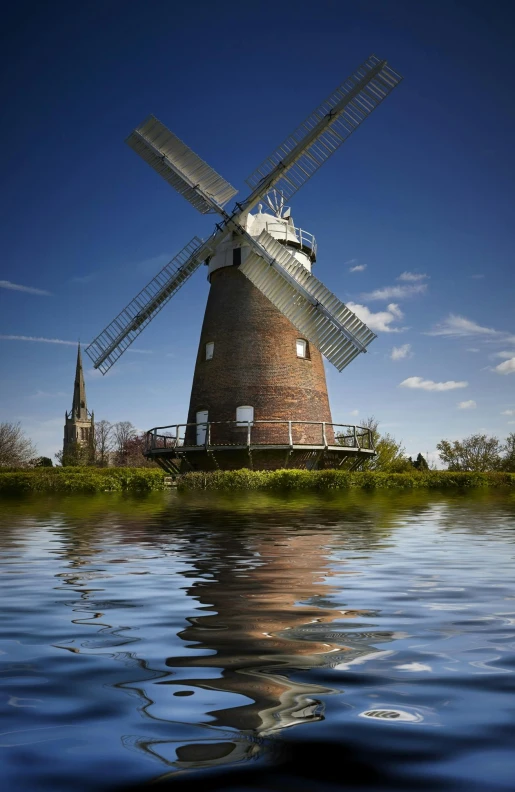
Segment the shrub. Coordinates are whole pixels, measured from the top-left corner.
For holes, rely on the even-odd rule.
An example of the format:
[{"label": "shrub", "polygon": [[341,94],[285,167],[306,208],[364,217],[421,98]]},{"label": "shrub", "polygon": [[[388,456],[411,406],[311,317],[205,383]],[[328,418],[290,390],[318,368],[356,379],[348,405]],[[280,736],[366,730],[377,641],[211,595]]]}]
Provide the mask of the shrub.
[{"label": "shrub", "polygon": [[66,467],[62,468],[38,468],[28,471],[0,472],[0,492],[10,493],[21,492],[44,492],[48,491],[63,492],[78,492],[85,493],[94,492],[138,490],[149,491],[163,488],[166,474],[161,469],[113,468],[97,468]]},{"label": "shrub", "polygon": [[354,472],[335,470],[310,471],[304,470],[253,471],[246,469],[234,471],[218,471],[206,473],[197,472],[184,474],[178,477],[177,483],[179,490],[205,489],[226,490],[318,490],[359,488],[366,489],[403,489],[426,488],[431,489],[454,488],[500,487],[515,487],[515,474],[495,472],[489,473],[438,471],[418,471],[412,468],[409,472],[397,473],[378,472],[369,470]]}]

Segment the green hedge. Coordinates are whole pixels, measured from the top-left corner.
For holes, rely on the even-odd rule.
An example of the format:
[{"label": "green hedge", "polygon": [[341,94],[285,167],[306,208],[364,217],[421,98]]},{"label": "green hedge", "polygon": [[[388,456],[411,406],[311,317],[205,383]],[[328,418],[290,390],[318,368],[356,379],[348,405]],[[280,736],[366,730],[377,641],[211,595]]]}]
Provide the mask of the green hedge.
[{"label": "green hedge", "polygon": [[[254,471],[245,469],[234,471],[219,471],[208,473],[187,473],[178,477],[177,484],[180,490],[210,489],[223,491],[234,490],[262,490],[291,491],[344,490],[353,488],[368,489],[437,489],[462,488],[515,487],[515,474],[495,472],[487,473],[463,473],[444,471],[409,472],[405,473],[353,472],[333,470],[312,471],[302,470]],[[82,493],[116,491],[147,491],[163,489],[166,474],[160,469],[128,468],[56,467],[6,472],[0,472],[0,493],[39,492],[73,492]]]},{"label": "green hedge", "polygon": [[0,493],[33,492],[74,492],[81,493],[130,490],[147,491],[160,489],[164,487],[165,472],[159,469],[133,468],[56,467],[8,472],[0,472]]},{"label": "green hedge", "polygon": [[435,471],[400,473],[382,473],[370,471],[354,472],[331,470],[314,471],[298,470],[255,471],[244,469],[235,471],[218,471],[207,473],[187,473],[179,477],[177,483],[180,490],[202,489],[233,490],[247,489],[256,490],[316,490],[361,488],[366,489],[409,489],[422,488],[435,489],[458,488],[499,487],[515,487],[515,474],[494,472],[488,473],[461,473],[445,471]]}]

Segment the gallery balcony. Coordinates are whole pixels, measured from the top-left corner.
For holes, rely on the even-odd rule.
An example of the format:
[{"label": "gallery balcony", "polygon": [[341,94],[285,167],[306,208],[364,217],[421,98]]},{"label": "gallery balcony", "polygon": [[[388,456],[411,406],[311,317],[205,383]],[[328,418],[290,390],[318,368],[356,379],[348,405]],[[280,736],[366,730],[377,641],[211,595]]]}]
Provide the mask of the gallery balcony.
[{"label": "gallery balcony", "polygon": [[287,420],[256,420],[252,421],[233,421],[181,424],[156,427],[146,433],[145,457],[154,461],[171,474],[190,471],[231,470],[246,468],[257,470],[339,468],[348,460],[347,468],[356,469],[366,459],[375,455],[372,432],[369,428],[346,424]]}]

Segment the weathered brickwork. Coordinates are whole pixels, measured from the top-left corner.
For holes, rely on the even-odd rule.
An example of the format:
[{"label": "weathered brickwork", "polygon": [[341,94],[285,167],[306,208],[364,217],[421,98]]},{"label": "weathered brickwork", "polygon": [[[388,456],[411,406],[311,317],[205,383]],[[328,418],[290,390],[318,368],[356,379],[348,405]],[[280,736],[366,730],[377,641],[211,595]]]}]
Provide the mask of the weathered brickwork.
[{"label": "weathered brickwork", "polygon": [[[193,382],[188,422],[195,423],[197,411],[208,410],[208,421],[235,421],[237,406],[254,406],[254,420],[269,420],[276,419],[306,421],[332,422],[322,355],[317,349],[309,344],[309,359],[297,358],[296,341],[303,336],[236,267],[226,267],[212,273],[210,291],[200,341]],[[255,442],[289,443],[287,425],[269,427],[254,427],[252,437]],[[295,426],[294,442],[323,443],[320,428]],[[231,429],[232,442],[238,442],[238,437],[245,437],[246,428]],[[214,342],[213,359],[205,360],[207,342]],[[211,428],[217,433],[222,429]]]}]

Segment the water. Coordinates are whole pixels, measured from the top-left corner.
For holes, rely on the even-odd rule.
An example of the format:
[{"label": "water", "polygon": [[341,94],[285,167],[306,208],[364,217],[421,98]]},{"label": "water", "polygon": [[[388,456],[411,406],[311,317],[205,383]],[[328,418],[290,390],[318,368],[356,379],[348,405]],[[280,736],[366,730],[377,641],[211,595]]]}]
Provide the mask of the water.
[{"label": "water", "polygon": [[444,496],[427,493],[296,497],[185,495],[169,492],[136,499],[112,495],[3,501],[0,510],[0,761],[3,790],[97,790],[192,769],[263,763],[281,740],[339,740],[354,750],[386,753],[415,789],[423,778],[431,789],[514,790],[515,664],[515,500],[512,494],[473,494]]}]

